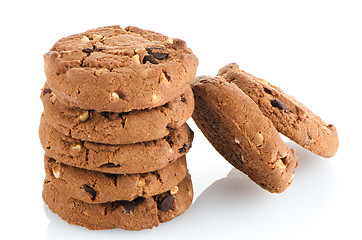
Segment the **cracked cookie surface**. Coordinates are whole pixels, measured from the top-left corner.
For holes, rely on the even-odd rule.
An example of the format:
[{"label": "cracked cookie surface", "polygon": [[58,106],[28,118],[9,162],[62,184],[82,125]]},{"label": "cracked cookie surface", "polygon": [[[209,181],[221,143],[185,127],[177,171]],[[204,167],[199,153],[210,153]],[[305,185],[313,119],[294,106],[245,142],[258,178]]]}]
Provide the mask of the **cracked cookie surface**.
[{"label": "cracked cookie surface", "polygon": [[70,137],[84,141],[89,141],[107,144],[127,144],[148,141],[161,138],[169,134],[170,130],[179,128],[183,124],[190,118],[194,108],[194,103],[193,94],[189,85],[182,94],[171,101],[161,106],[152,109],[140,110],[135,110],[126,113],[104,112],[68,107],[58,100],[58,96],[45,84],[41,94],[41,98],[44,108],[44,116],[47,122],[60,132]]},{"label": "cracked cookie surface", "polygon": [[59,132],[48,124],[46,120],[42,117],[40,122],[39,133],[40,141],[44,150],[46,155],[62,163],[76,167],[101,172],[117,174],[127,174],[151,172],[165,167],[173,161],[187,153],[191,147],[193,137],[193,133],[186,123],[182,125],[179,129],[173,130],[165,137],[151,141],[132,144],[116,145],[109,145],[78,140],[69,137]]},{"label": "cracked cookie surface", "polygon": [[230,163],[236,168],[248,175],[250,179],[268,191],[275,193],[283,192],[292,182],[298,162],[294,149],[288,149],[284,142],[280,139],[279,134],[269,119],[263,115],[256,104],[241,90],[234,84],[229,83],[221,77],[201,76],[195,79],[191,84],[194,92],[195,102],[195,110],[192,117],[198,127],[217,151]]},{"label": "cracked cookie surface", "polygon": [[57,162],[56,159],[45,156],[44,160],[46,175],[46,179],[51,181],[54,186],[63,193],[76,199],[89,203],[102,203],[123,200],[131,201],[138,197],[142,197],[147,198],[170,190],[181,182],[185,178],[187,173],[186,157],[185,155],[159,170],[147,173],[137,174],[111,174],[81,169]]},{"label": "cracked cookie surface", "polygon": [[168,191],[152,197],[146,198],[138,198],[132,201],[117,201],[105,203],[91,204],[75,199],[68,195],[63,193],[53,184],[51,180],[45,180],[43,190],[43,198],[49,209],[55,213],[64,220],[71,224],[79,225],[87,228],[93,230],[120,228],[128,230],[135,230],[150,229],[159,225],[159,223],[166,222],[171,220],[185,212],[191,204],[193,197],[193,189],[190,175],[188,173],[186,177],[177,187],[177,191]]},{"label": "cracked cookie surface", "polygon": [[183,40],[169,38],[164,35],[135,27],[128,27],[123,29],[118,26],[108,26],[89,30],[85,32],[69,36],[61,39],[55,43],[48,53],[44,55],[45,69],[48,84],[62,102],[68,106],[100,111],[125,112],[137,109],[153,108],[162,105],[180,95],[184,90],[185,85],[192,81],[196,73],[198,60]]},{"label": "cracked cookie surface", "polygon": [[331,124],[327,125],[324,121],[305,106],[299,102],[293,97],[286,94],[279,88],[262,79],[256,77],[240,69],[236,63],[232,63],[223,67],[219,70],[218,75],[224,77],[227,81],[235,84],[249,96],[259,107],[263,114],[269,118],[273,123],[277,130],[301,146],[310,151],[323,157],[332,157],[338,151],[339,141],[337,131],[335,126]]}]

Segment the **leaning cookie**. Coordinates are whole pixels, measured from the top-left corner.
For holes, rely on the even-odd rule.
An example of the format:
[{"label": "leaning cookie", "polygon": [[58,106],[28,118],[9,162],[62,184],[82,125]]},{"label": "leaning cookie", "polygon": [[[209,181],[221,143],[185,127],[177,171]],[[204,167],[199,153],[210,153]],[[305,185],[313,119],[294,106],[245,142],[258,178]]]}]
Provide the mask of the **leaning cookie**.
[{"label": "leaning cookie", "polygon": [[279,193],[285,190],[291,183],[298,163],[294,149],[288,149],[284,142],[280,139],[279,134],[269,119],[265,117],[256,104],[241,90],[234,84],[229,83],[221,77],[201,76],[195,79],[191,85],[193,89],[195,98],[195,110],[192,117],[197,125],[216,150],[228,161],[235,167],[245,173],[255,182],[263,188],[271,192]]},{"label": "leaning cookie", "polygon": [[127,113],[101,112],[68,107],[58,100],[57,97],[46,84],[42,91],[41,98],[44,108],[44,117],[47,121],[51,125],[60,132],[70,137],[84,141],[89,141],[107,144],[129,144],[139,142],[149,141],[161,138],[169,134],[170,130],[178,128],[190,118],[194,109],[194,103],[193,94],[190,86],[185,87],[185,91],[180,95],[171,101],[163,105],[152,109],[136,110]]},{"label": "leaning cookie", "polygon": [[168,136],[152,141],[121,145],[109,145],[77,140],[64,135],[60,133],[48,124],[42,116],[39,129],[39,138],[46,155],[62,163],[76,167],[101,172],[117,174],[129,174],[151,172],[165,167],[173,161],[187,153],[191,147],[193,137],[193,133],[186,123],[176,130],[172,130]]},{"label": "leaning cookie", "polygon": [[286,94],[279,88],[262,79],[256,77],[239,69],[238,64],[232,63],[225,66],[219,70],[218,75],[224,77],[227,81],[235,84],[249,96],[259,107],[263,114],[269,118],[273,123],[277,130],[298,144],[314,153],[324,157],[331,157],[337,153],[339,142],[336,127],[331,124],[327,125],[322,119],[298,101],[293,97]]},{"label": "leaning cookie", "polygon": [[44,55],[45,72],[49,86],[62,102],[69,106],[100,111],[125,112],[137,109],[153,108],[165,104],[181,94],[185,85],[192,81],[196,73],[198,60],[183,40],[169,38],[164,35],[135,27],[128,27],[123,29],[119,26],[109,26],[89,30],[85,32],[68,36],[57,41],[48,53]]},{"label": "leaning cookie", "polygon": [[55,187],[64,194],[87,203],[100,203],[111,202],[119,200],[124,200],[131,201],[138,197],[148,198],[170,190],[179,184],[186,176],[187,172],[186,158],[185,155],[163,168],[153,172],[137,174],[111,174],[86,170],[66,165],[56,161],[56,159],[45,156],[44,161],[46,176],[46,180],[51,180]]},{"label": "leaning cookie", "polygon": [[191,178],[188,173],[186,178],[173,190],[148,198],[138,198],[132,201],[117,201],[105,203],[91,204],[75,199],[63,193],[55,187],[51,180],[44,180],[43,198],[50,210],[57,214],[64,220],[71,224],[83,226],[91,230],[95,230],[119,228],[130,230],[135,230],[150,229],[159,225],[159,223],[166,222],[171,220],[185,212],[192,203],[193,193]]}]

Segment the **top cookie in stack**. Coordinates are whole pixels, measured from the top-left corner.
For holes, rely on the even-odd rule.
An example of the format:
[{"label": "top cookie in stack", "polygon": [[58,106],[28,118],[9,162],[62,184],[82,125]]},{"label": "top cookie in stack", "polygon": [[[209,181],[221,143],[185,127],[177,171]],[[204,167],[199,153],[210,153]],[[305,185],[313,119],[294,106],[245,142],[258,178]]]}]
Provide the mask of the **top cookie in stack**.
[{"label": "top cookie in stack", "polygon": [[135,27],[128,27],[123,29],[118,26],[109,26],[90,30],[86,32],[65,37],[54,44],[49,53],[45,55],[45,72],[48,85],[59,99],[67,106],[100,111],[117,112],[126,112],[137,109],[153,108],[164,104],[183,94],[184,90],[193,79],[196,73],[198,61],[184,41],[170,38],[161,34]]}]

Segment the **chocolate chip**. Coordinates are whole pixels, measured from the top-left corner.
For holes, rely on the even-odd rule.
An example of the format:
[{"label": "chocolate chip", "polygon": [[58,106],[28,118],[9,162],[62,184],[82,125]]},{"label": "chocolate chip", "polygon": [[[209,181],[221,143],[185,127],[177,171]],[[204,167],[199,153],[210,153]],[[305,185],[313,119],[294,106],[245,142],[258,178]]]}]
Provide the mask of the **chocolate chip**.
[{"label": "chocolate chip", "polygon": [[52,92],[53,91],[49,88],[45,88],[44,90],[43,88],[43,95],[47,94]]},{"label": "chocolate chip", "polygon": [[101,51],[107,49],[104,47],[99,47],[101,48],[97,48],[96,51]]},{"label": "chocolate chip", "polygon": [[271,104],[273,107],[277,107],[278,109],[283,110],[287,113],[291,113],[290,112],[286,105],[277,99],[273,99],[271,102]]},{"label": "chocolate chip", "polygon": [[153,64],[158,64],[158,61],[151,55],[147,55],[143,58],[143,61],[142,61],[144,65],[147,61]]},{"label": "chocolate chip", "polygon": [[272,93],[273,92],[269,89],[264,87],[263,91],[264,89],[264,93],[265,91],[266,93],[271,95]]},{"label": "chocolate chip", "polygon": [[120,205],[123,207],[124,211],[124,212],[129,213],[134,212],[135,208],[135,204],[133,202],[127,201],[120,201]]},{"label": "chocolate chip", "polygon": [[146,48],[147,52],[155,58],[159,60],[163,60],[167,58],[169,54],[165,52],[166,50],[162,48],[158,47],[148,47],[150,48]]},{"label": "chocolate chip", "polygon": [[96,195],[96,191],[91,187],[88,185],[84,184],[81,188],[82,189],[91,195],[91,200],[95,200]]},{"label": "chocolate chip", "polygon": [[155,58],[159,60],[163,60],[167,58],[168,58],[169,53],[168,55],[168,53],[164,53],[154,52],[156,53],[151,53],[151,55]]},{"label": "chocolate chip", "polygon": [[85,48],[82,50],[84,53],[88,53],[89,54],[93,52],[94,50],[91,48]]},{"label": "chocolate chip", "polygon": [[170,55],[166,52],[166,49],[158,47],[148,47],[150,48],[146,48],[147,52],[155,58],[159,60],[163,60],[169,57],[167,56]]},{"label": "chocolate chip", "polygon": [[186,153],[189,148],[190,148],[189,144],[185,143],[182,148],[179,148],[178,150],[180,154]]},{"label": "chocolate chip", "polygon": [[113,163],[106,163],[100,166],[101,167],[109,168],[120,167],[120,166],[118,163],[117,165]]},{"label": "chocolate chip", "polygon": [[175,199],[176,198],[171,195],[168,195],[165,197],[157,203],[157,205],[158,209],[164,212],[166,212],[172,209],[173,207],[174,201]]}]

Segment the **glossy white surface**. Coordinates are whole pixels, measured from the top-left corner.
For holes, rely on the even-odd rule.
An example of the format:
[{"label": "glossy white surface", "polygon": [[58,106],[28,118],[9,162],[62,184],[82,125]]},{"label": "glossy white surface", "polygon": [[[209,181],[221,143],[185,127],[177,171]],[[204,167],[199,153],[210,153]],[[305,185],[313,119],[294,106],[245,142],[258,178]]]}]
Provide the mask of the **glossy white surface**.
[{"label": "glossy white surface", "polygon": [[[362,81],[362,39],[360,31],[362,18],[358,1],[271,1],[207,1],[141,1],[116,2],[104,1],[64,1],[59,2],[47,1],[8,1],[2,6],[0,43],[1,49],[1,92],[0,96],[1,112],[1,195],[0,199],[1,235],[9,239],[134,239],[205,239],[223,239],[227,237],[238,239],[361,239],[360,220],[362,213],[361,180],[362,158],[360,153],[362,132],[360,121]],[[121,230],[89,231],[80,227],[72,226],[61,220],[44,206],[41,196],[43,177],[43,152],[38,139],[37,132],[42,106],[39,98],[40,90],[45,80],[42,55],[61,37],[94,27],[115,24],[134,25],[184,39],[200,60],[198,75],[215,75],[220,67],[230,62],[237,62],[243,69],[280,87],[319,114],[326,122],[336,124],[340,138],[340,150],[332,159],[321,158],[297,146],[286,139],[290,147],[296,148],[300,163],[291,187],[279,195],[268,193],[249,180],[245,175],[234,169],[213,149],[190,119],[190,126],[196,132],[193,147],[187,157],[195,192],[194,202],[189,210],[181,216],[152,230],[129,232]]]}]

